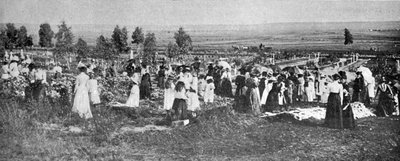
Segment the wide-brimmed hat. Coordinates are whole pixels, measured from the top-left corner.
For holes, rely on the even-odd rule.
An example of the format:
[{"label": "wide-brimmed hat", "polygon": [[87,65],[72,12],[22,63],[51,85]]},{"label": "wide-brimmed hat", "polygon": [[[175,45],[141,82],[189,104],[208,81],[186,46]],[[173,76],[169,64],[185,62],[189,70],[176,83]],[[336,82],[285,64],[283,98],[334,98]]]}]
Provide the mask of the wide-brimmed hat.
[{"label": "wide-brimmed hat", "polygon": [[335,80],[341,79],[341,76],[339,74],[335,74],[331,77]]}]

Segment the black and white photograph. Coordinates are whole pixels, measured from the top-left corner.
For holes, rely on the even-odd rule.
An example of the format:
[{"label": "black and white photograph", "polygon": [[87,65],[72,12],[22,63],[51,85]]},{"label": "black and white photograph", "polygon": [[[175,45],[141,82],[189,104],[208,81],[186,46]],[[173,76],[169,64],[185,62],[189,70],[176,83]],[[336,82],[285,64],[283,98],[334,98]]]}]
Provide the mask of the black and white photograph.
[{"label": "black and white photograph", "polygon": [[232,161],[309,161],[314,160],[389,161],[400,160],[400,0],[0,0],[0,160],[9,161],[65,161],[85,160],[94,161]]}]

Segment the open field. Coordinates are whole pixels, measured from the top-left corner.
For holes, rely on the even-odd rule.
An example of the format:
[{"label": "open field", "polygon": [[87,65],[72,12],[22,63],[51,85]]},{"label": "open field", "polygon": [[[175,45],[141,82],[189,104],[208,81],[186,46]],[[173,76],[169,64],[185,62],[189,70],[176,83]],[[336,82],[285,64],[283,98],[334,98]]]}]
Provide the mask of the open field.
[{"label": "open field", "polygon": [[[400,50],[400,46],[395,47],[395,44],[400,44],[400,31],[395,29],[400,29],[400,22],[341,22],[319,23],[277,23],[258,25],[244,25],[240,26],[222,25],[217,25],[183,26],[186,31],[192,37],[194,49],[232,49],[232,45],[257,46],[261,43],[276,49],[305,50],[369,50],[371,47],[378,48],[382,51],[389,50]],[[109,37],[113,31],[114,25],[76,25],[72,24],[72,30],[76,38],[82,38],[90,45],[95,45],[96,38],[102,35]],[[145,32],[154,32],[157,38],[157,43],[159,47],[165,47],[170,42],[174,42],[173,36],[180,26],[142,26]],[[33,34],[35,43],[38,41],[37,31],[39,30],[39,25],[33,24],[16,24],[17,26],[22,25],[26,26],[29,34]],[[355,44],[348,46],[343,45],[344,39],[344,28],[348,28],[353,35]],[[129,43],[131,40],[131,35],[135,26],[127,26],[129,33]],[[370,31],[370,29],[392,30],[390,31]],[[57,31],[56,24],[51,24],[53,31]]]}]

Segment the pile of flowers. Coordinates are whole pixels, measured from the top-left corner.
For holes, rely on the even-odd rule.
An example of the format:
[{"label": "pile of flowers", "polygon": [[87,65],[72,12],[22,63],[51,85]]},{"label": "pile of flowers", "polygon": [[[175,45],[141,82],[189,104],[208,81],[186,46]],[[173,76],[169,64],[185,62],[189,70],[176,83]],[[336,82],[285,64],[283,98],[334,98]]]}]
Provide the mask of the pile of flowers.
[{"label": "pile of flowers", "polygon": [[1,84],[1,93],[6,95],[11,96],[24,97],[25,95],[25,89],[29,84],[28,85],[28,81],[25,77],[21,76],[17,76],[19,77],[14,77],[9,80],[3,81]]},{"label": "pile of flowers", "polygon": [[[311,108],[297,108],[294,110],[281,112],[279,113],[274,113],[266,112],[263,117],[272,117],[279,116],[283,115],[288,116],[300,121],[305,120],[311,120],[309,119],[316,120],[325,120],[326,108],[317,107],[313,107]],[[358,102],[354,102],[349,105],[352,109],[353,110],[354,118],[357,119],[368,117],[372,117],[376,116],[371,110],[365,107],[363,103]]]},{"label": "pile of flowers", "polygon": [[132,86],[132,81],[130,81],[129,77],[123,77],[103,78],[98,79],[99,88],[100,96],[101,100],[107,102],[112,102],[119,101],[119,99],[121,99],[126,100],[130,93],[130,89]]},{"label": "pile of flowers", "polygon": [[59,79],[55,79],[51,81],[50,85],[47,89],[47,95],[51,98],[56,99],[61,97],[61,96],[65,97],[69,97],[73,91],[74,85],[74,78],[69,76],[63,76],[63,77]]}]

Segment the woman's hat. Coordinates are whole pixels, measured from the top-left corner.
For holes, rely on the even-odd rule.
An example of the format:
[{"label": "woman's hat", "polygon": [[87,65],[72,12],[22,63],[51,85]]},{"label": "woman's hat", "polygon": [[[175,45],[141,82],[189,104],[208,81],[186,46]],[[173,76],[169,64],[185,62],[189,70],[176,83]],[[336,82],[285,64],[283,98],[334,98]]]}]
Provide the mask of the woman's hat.
[{"label": "woman's hat", "polygon": [[213,80],[213,77],[212,76],[208,76],[207,75],[206,80]]},{"label": "woman's hat", "polygon": [[347,79],[346,72],[344,71],[340,71],[338,72],[342,80],[343,79]]},{"label": "woman's hat", "polygon": [[335,74],[332,76],[334,80],[342,79],[341,78],[341,76],[339,74]]}]

